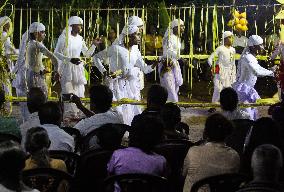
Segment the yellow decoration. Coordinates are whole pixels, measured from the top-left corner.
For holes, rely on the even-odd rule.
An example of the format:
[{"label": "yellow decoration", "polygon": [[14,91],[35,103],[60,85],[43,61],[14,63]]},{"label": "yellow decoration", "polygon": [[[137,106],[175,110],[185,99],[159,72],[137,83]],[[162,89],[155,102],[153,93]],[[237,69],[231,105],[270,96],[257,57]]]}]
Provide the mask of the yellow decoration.
[{"label": "yellow decoration", "polygon": [[239,20],[239,23],[242,25],[247,25],[248,23],[248,21],[244,18],[243,18]]},{"label": "yellow decoration", "polygon": [[244,13],[241,13],[239,17],[242,18],[246,18],[247,16],[246,12],[242,12]]},{"label": "yellow decoration", "polygon": [[242,30],[242,25],[240,24],[238,24],[235,26],[236,30],[240,30],[238,31]]},{"label": "yellow decoration", "polygon": [[284,19],[284,10],[282,10],[276,15],[275,19]]},{"label": "yellow decoration", "polygon": [[234,17],[239,18],[240,17],[240,13],[239,12],[235,10]]},{"label": "yellow decoration", "polygon": [[247,25],[242,25],[241,28],[242,31],[247,31],[248,29]]},{"label": "yellow decoration", "polygon": [[233,27],[234,23],[234,20],[230,20],[227,25],[229,27]]},{"label": "yellow decoration", "polygon": [[276,1],[280,3],[280,4],[284,4],[284,0],[278,0]]},{"label": "yellow decoration", "polygon": [[240,22],[239,18],[235,18],[235,25],[239,24]]}]

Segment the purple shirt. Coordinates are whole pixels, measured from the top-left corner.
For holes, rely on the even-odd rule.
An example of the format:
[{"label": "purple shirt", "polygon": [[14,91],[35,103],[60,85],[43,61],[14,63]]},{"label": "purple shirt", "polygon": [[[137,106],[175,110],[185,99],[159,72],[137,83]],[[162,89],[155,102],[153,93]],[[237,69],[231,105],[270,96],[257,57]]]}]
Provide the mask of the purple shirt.
[{"label": "purple shirt", "polygon": [[112,175],[116,175],[130,173],[142,173],[155,175],[162,176],[166,176],[166,159],[162,156],[155,153],[147,154],[140,149],[138,148],[132,147],[128,147],[128,148],[116,150],[113,154],[108,164],[108,172]]}]

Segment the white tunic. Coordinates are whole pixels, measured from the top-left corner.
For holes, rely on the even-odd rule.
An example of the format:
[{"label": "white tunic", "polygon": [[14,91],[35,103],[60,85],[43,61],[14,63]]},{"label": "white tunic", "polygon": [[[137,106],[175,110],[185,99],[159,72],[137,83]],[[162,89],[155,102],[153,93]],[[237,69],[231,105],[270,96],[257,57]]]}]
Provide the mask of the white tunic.
[{"label": "white tunic", "polygon": [[257,60],[255,56],[248,52],[244,53],[239,61],[238,65],[237,78],[237,82],[245,83],[247,85],[251,87],[254,87],[255,84],[258,76],[273,76],[273,71],[268,70],[264,68],[259,65]]},{"label": "white tunic", "polygon": [[66,38],[65,33],[62,33],[59,38],[55,50],[55,55],[60,59],[62,63],[60,64],[59,71],[61,74],[61,79],[62,93],[73,93],[80,97],[84,97],[84,93],[85,89],[84,86],[87,82],[85,76],[83,63],[79,64],[80,65],[75,65],[70,62],[71,58],[80,58],[82,52],[84,56],[89,57],[92,55],[95,50],[96,46],[92,45],[89,51],[84,40],[83,41],[83,37],[78,34],[74,36],[70,34],[68,36],[68,43],[66,46]]},{"label": "white tunic", "polygon": [[8,63],[10,71],[12,71],[14,67],[13,64],[13,63],[10,59],[10,55],[13,54],[18,54],[19,52],[13,45],[10,39],[11,38],[6,35],[8,35],[7,32],[3,31],[2,35],[1,40],[3,40],[3,45],[5,53],[6,58],[7,56],[8,62]]},{"label": "white tunic", "polygon": [[176,61],[180,58],[181,42],[180,38],[172,33],[171,33],[169,37],[164,37],[163,44],[163,58],[168,58],[172,60],[174,65],[173,66],[171,70],[163,74],[161,72],[162,66],[163,68],[163,63],[159,63],[160,82],[162,86],[163,86],[167,89],[168,93],[168,101],[174,102],[178,102],[178,96],[179,86],[183,85],[183,80],[180,67],[178,61]]},{"label": "white tunic", "polygon": [[219,65],[219,73],[214,74],[214,80],[213,78],[214,86],[214,92],[212,98],[212,102],[218,102],[220,97],[220,92],[221,92],[223,88],[230,87],[232,86],[236,79],[236,75],[235,56],[235,50],[233,47],[227,48],[226,46],[222,45],[216,49],[214,53],[212,53],[208,59],[208,63],[211,67],[213,64],[213,59],[217,56],[218,56],[218,60],[217,60],[215,65]]},{"label": "white tunic", "polygon": [[234,36],[233,48],[234,47],[239,47],[237,46],[245,48],[247,45],[248,38],[244,36],[240,36],[240,37],[236,35],[237,36]]}]

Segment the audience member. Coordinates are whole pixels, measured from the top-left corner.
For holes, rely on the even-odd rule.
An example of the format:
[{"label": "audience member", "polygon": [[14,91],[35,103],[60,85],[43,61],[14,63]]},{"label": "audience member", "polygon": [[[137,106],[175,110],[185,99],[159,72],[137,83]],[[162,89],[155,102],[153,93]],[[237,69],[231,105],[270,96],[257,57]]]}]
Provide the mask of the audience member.
[{"label": "audience member", "polygon": [[138,115],[132,122],[129,138],[129,147],[124,149],[115,150],[108,164],[107,170],[110,175],[114,175],[130,173],[141,173],[157,175],[162,176],[166,176],[166,159],[162,156],[157,154],[152,151],[155,145],[161,141],[163,134],[163,126],[161,122],[156,118],[142,115]]},{"label": "audience member", "polygon": [[61,123],[63,114],[62,113],[62,109],[59,103],[49,101],[42,105],[38,113],[41,125],[47,132],[51,142],[49,149],[50,150],[62,150],[74,152],[75,145],[73,137],[61,129],[60,128]]},{"label": "audience member", "polygon": [[184,162],[183,175],[186,176],[183,192],[189,192],[193,184],[199,180],[207,177],[221,174],[230,173],[235,173],[239,171],[240,161],[239,155],[236,151],[231,148],[226,146],[224,142],[226,137],[230,135],[233,128],[232,124],[223,115],[219,114],[213,114],[207,118],[203,135],[205,140],[208,141],[204,145],[196,146],[190,148]]},{"label": "audience member", "polygon": [[[116,123],[123,124],[123,118],[121,114],[117,111],[112,109],[112,104],[113,94],[110,89],[106,86],[102,85],[94,85],[90,90],[90,107],[93,112],[93,115],[87,118],[80,121],[80,122],[76,124],[74,128],[78,129],[83,136],[87,135],[88,133],[97,128],[98,128],[107,123]],[[73,95],[72,100],[78,107],[80,109],[84,112],[84,110],[88,110],[84,107],[82,109],[82,104],[78,96]]]},{"label": "audience member", "polygon": [[18,144],[11,141],[6,141],[1,143],[0,144],[0,191],[3,192],[38,192],[38,190],[33,190],[24,185],[21,179],[21,174],[25,164],[26,155],[25,154]]},{"label": "audience member", "polygon": [[11,117],[7,117],[5,114],[4,110],[5,96],[5,92],[0,86],[0,132],[3,133],[7,133],[15,135],[19,137],[21,136],[19,127],[15,118]]},{"label": "audience member", "polygon": [[246,174],[251,175],[251,159],[253,151],[260,145],[265,144],[270,144],[274,145],[280,149],[282,152],[283,150],[283,144],[278,124],[272,119],[268,117],[263,117],[257,120],[256,120],[253,126],[247,136],[247,138],[244,145],[244,152],[242,157],[241,158],[241,172],[245,173]]},{"label": "audience member", "polygon": [[157,117],[160,115],[160,111],[167,101],[168,95],[167,91],[165,88],[158,84],[153,84],[149,89],[147,95],[147,108],[141,113],[144,115],[150,115],[156,117]]},{"label": "audience member", "polygon": [[283,191],[283,187],[280,186],[279,181],[279,177],[280,171],[283,166],[283,162],[282,155],[280,149],[273,145],[269,144],[265,144],[257,147],[254,151],[252,156],[251,165],[253,173],[253,180],[238,191],[238,192],[251,191],[257,192],[268,191],[278,192]]},{"label": "audience member", "polygon": [[47,131],[43,128],[39,127],[35,127],[28,130],[26,138],[25,147],[26,151],[30,154],[30,156],[26,161],[25,170],[37,168],[52,168],[67,172],[67,169],[64,161],[57,159],[53,159],[49,157],[48,149],[50,145],[50,139],[49,139]]},{"label": "audience member", "polygon": [[182,132],[180,132],[176,129],[179,124],[181,121],[181,111],[179,107],[176,104],[172,103],[166,103],[162,108],[160,113],[162,122],[163,122],[164,128],[164,135],[165,139],[188,139],[188,135],[187,135]]},{"label": "audience member", "polygon": [[44,93],[41,88],[37,87],[35,87],[30,89],[27,95],[27,106],[30,114],[29,115],[28,119],[24,123],[20,125],[21,134],[22,136],[22,140],[21,144],[24,149],[24,147],[26,138],[26,134],[29,129],[40,125],[40,121],[39,119],[38,112],[41,106],[45,103],[47,99]]},{"label": "audience member", "polygon": [[229,87],[223,89],[220,94],[220,103],[222,111],[222,115],[224,115],[228,120],[243,119],[250,119],[250,114],[245,111],[238,108],[238,102],[239,102],[237,93],[236,92],[233,88]]}]

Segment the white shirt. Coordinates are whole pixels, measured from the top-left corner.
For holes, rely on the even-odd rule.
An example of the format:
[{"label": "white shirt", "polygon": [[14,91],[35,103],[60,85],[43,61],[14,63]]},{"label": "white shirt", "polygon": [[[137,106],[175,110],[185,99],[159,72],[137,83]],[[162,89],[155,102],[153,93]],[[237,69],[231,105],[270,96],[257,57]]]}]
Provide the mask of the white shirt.
[{"label": "white shirt", "polygon": [[163,57],[167,57],[173,59],[179,59],[180,57],[181,46],[181,42],[180,38],[172,33],[171,33],[169,37],[166,41],[163,41]]},{"label": "white shirt", "polygon": [[104,113],[100,113],[96,114],[91,117],[84,119],[77,123],[77,124],[73,127],[79,130],[82,136],[84,136],[86,135],[93,130],[102,126],[103,125],[108,123],[123,124],[123,119],[122,115],[118,112],[112,109],[110,109],[110,110]]},{"label": "white shirt", "polygon": [[[0,185],[0,191],[3,192],[16,192],[16,191],[8,189],[1,184]],[[24,187],[27,189],[22,189],[21,192],[40,192],[36,189],[29,189],[28,187]]]},{"label": "white shirt", "polygon": [[57,59],[52,52],[49,51],[43,44],[43,43],[33,40],[31,40],[28,42],[27,49],[27,59],[26,57],[27,65],[28,69],[33,71],[37,73],[44,70],[45,68],[42,62],[42,60],[43,54],[50,58],[51,59],[53,64],[56,71],[58,70],[58,64]]},{"label": "white shirt", "polygon": [[30,115],[27,120],[28,121],[26,121],[20,125],[21,136],[22,136],[21,144],[24,148],[25,144],[27,131],[31,128],[41,126],[40,124],[39,115],[38,117],[38,112],[35,112],[31,114]]},{"label": "white shirt", "polygon": [[74,152],[75,146],[74,138],[59,127],[57,125],[49,124],[44,124],[40,126],[43,127],[47,131],[51,144],[49,148],[49,150],[62,150],[67,151]]},{"label": "white shirt", "polygon": [[216,49],[214,53],[212,53],[208,59],[208,62],[211,67],[213,64],[213,60],[215,56],[218,56],[218,60],[216,61],[216,65],[219,65],[221,70],[222,67],[229,68],[235,65],[235,50],[231,45],[230,49],[223,45],[221,45]]},{"label": "white shirt", "polygon": [[14,54],[18,54],[18,50],[14,48],[14,47],[10,39],[10,37],[7,37],[7,32],[3,31],[2,35],[2,39],[0,39],[4,41],[3,46],[4,44],[5,54],[5,55]]},{"label": "white shirt", "polygon": [[245,48],[247,45],[248,38],[244,36],[240,36],[240,37],[236,35],[237,36],[234,36],[233,48],[234,47],[239,47],[237,46]]},{"label": "white shirt", "polygon": [[231,112],[232,111],[222,111],[222,115],[223,115],[229,120],[244,119],[250,119],[250,114],[245,111],[240,109],[237,109]]},{"label": "white shirt", "polygon": [[242,55],[240,61],[239,59],[237,74],[237,82],[244,83],[249,86],[253,88],[255,84],[258,76],[273,76],[273,72],[264,68],[259,65],[257,60],[255,56],[248,52],[247,52]]}]

